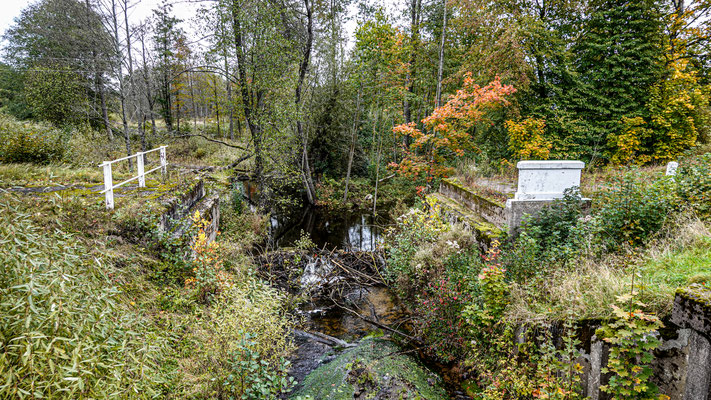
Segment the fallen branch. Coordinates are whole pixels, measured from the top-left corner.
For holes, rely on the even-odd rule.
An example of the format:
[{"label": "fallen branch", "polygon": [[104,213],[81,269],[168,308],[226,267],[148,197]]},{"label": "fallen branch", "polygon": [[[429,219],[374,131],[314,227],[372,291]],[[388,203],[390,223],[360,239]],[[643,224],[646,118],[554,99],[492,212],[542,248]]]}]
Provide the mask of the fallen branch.
[{"label": "fallen branch", "polygon": [[395,172],[394,174],[392,174],[379,180],[378,182],[380,183],[392,178],[396,176]]},{"label": "fallen branch", "polygon": [[425,345],[420,339],[416,338],[396,329],[390,327],[386,325],[363,316],[359,313],[347,307],[342,305],[335,301],[336,300],[331,299],[337,306],[346,311],[357,317],[365,322],[385,330],[403,337],[421,345]]},{"label": "fallen branch", "polygon": [[168,139],[177,139],[191,137],[200,137],[208,141],[224,145],[225,146],[238,149],[245,151],[249,151],[249,149],[242,146],[230,144],[219,140],[210,138],[207,136],[200,134],[182,134],[184,135],[173,136]]},{"label": "fallen branch", "polygon": [[374,278],[368,275],[354,269],[345,266],[339,263],[334,259],[333,258],[329,260],[337,266],[344,270],[345,272],[353,274],[358,275],[377,284],[378,283],[385,283],[383,282],[385,281],[381,282]]},{"label": "fallen branch", "polygon": [[357,345],[346,342],[342,340],[320,332],[309,332],[298,330],[294,330],[295,334],[303,336],[323,344],[333,347],[341,347],[346,348],[355,347]]},{"label": "fallen branch", "polygon": [[242,162],[254,156],[254,154],[249,154],[247,155],[242,157],[235,162],[223,168],[226,169],[231,169],[235,167]]}]

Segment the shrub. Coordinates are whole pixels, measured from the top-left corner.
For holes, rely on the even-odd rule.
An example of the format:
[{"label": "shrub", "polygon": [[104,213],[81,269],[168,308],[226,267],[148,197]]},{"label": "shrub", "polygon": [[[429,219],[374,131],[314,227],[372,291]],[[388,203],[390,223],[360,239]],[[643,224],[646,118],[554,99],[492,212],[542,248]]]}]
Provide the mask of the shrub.
[{"label": "shrub", "polygon": [[442,234],[451,228],[442,220],[439,207],[434,199],[428,199],[428,207],[426,211],[413,208],[406,214],[398,218],[396,226],[389,231],[385,244],[388,257],[386,276],[388,280],[395,282],[396,289],[403,298],[410,299],[431,280],[427,276],[429,269],[420,263],[413,261],[417,253],[423,246],[430,245]]},{"label": "shrub", "polygon": [[202,217],[197,210],[191,218],[197,231],[194,243],[190,246],[193,252],[193,260],[192,260],[194,276],[186,279],[185,284],[187,288],[196,288],[198,300],[204,303],[208,302],[216,295],[232,286],[231,278],[224,270],[224,262],[222,252],[219,244],[215,241],[210,241],[206,231],[211,223]]},{"label": "shrub", "polygon": [[61,159],[66,149],[65,135],[60,131],[47,125],[20,122],[8,116],[0,115],[0,161],[10,163],[17,163],[26,162],[43,164]]},{"label": "shrub", "polygon": [[0,286],[0,398],[88,399],[93,398],[155,398],[162,379],[158,371],[157,362],[162,353],[164,339],[160,333],[150,330],[142,317],[130,310],[126,300],[121,298],[120,291],[112,282],[111,268],[88,256],[89,250],[77,243],[70,235],[57,231],[49,236],[30,222],[30,216],[21,213],[7,204],[0,204],[3,210],[0,216]]},{"label": "shrub", "polygon": [[661,343],[658,330],[664,326],[657,316],[648,314],[633,306],[642,306],[638,303],[631,303],[632,293],[618,298],[618,303],[622,304],[624,308],[612,305],[616,319],[596,331],[596,335],[611,344],[608,365],[602,369],[602,373],[612,373],[609,383],[601,387],[602,391],[611,394],[613,398],[623,400],[659,399],[657,387],[649,381],[653,373],[650,363],[654,358],[653,352]]},{"label": "shrub", "polygon": [[481,288],[481,294],[476,301],[467,307],[464,314],[470,326],[476,329],[480,329],[493,326],[499,322],[508,303],[508,286],[504,279],[505,270],[502,266],[498,259],[500,254],[499,243],[495,240],[487,254],[483,256],[486,265],[478,276],[479,284]]},{"label": "shrub", "polygon": [[534,159],[545,160],[549,159],[552,143],[544,138],[545,120],[530,117],[520,122],[515,122],[511,120],[506,121],[505,125],[509,135],[509,149],[513,154],[516,159],[527,160]]},{"label": "shrub", "polygon": [[707,153],[695,158],[688,158],[681,160],[675,179],[678,184],[678,193],[681,199],[698,213],[701,218],[711,218],[711,153]]},{"label": "shrub", "polygon": [[599,240],[606,249],[615,250],[624,245],[634,246],[642,244],[662,227],[669,213],[677,206],[678,202],[675,191],[673,180],[662,178],[651,183],[644,181],[636,176],[632,170],[619,178],[615,179],[607,190],[601,192],[599,198],[599,208],[595,216],[595,223]]},{"label": "shrub", "polygon": [[585,223],[581,219],[582,215],[581,200],[576,188],[565,191],[564,198],[555,200],[550,206],[543,209],[535,216],[525,219],[515,240],[506,247],[502,257],[502,262],[506,267],[508,276],[519,282],[524,282],[526,279],[548,273],[553,266],[565,267],[571,259],[577,256],[580,251],[581,245],[585,238],[584,233]]},{"label": "shrub", "polygon": [[460,225],[448,225],[443,221],[437,203],[429,198],[429,208],[425,211],[414,209],[399,219],[396,227],[391,231],[387,241],[388,259],[386,275],[394,284],[396,291],[412,310],[414,315],[414,323],[417,333],[426,344],[429,352],[436,357],[445,361],[451,361],[464,355],[466,348],[462,311],[478,291],[476,277],[481,267],[478,250],[471,234]]},{"label": "shrub", "polygon": [[278,291],[253,279],[248,279],[240,285],[229,288],[220,294],[210,306],[202,309],[192,329],[192,335],[195,345],[192,349],[192,358],[183,361],[183,368],[190,382],[196,398],[277,398],[274,396],[252,397],[265,389],[264,380],[271,381],[265,386],[272,394],[289,386],[281,384],[281,378],[286,377],[285,359],[291,348],[287,333],[293,325],[284,308],[286,296]]},{"label": "shrub", "polygon": [[232,211],[237,214],[241,214],[243,212],[245,204],[244,196],[241,189],[241,184],[235,183],[232,188],[230,196],[231,201]]}]

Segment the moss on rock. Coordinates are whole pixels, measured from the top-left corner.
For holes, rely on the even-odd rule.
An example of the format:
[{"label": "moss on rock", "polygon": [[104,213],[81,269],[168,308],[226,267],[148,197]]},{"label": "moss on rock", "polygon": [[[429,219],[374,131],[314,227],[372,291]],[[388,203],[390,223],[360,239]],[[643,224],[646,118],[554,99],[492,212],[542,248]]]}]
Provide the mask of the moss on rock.
[{"label": "moss on rock", "polygon": [[357,347],[343,353],[330,362],[321,366],[308,375],[299,390],[291,398],[310,396],[315,399],[421,399],[436,400],[450,398],[442,386],[441,378],[416,362],[412,357],[397,353],[401,350],[397,345],[386,339],[380,338],[365,338]]}]

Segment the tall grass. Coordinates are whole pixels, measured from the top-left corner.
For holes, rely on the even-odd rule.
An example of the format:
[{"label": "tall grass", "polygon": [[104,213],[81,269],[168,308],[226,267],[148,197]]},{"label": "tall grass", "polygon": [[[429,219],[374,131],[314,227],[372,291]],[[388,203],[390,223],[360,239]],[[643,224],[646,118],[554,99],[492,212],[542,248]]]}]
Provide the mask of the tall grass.
[{"label": "tall grass", "polygon": [[57,230],[49,235],[31,222],[31,216],[20,211],[7,200],[2,200],[0,220],[0,302],[0,398],[86,399],[91,398],[149,398],[155,396],[162,381],[157,365],[162,353],[164,339],[162,333],[151,330],[144,318],[132,310],[111,278],[111,268],[100,261],[86,256],[90,252],[69,234]]}]

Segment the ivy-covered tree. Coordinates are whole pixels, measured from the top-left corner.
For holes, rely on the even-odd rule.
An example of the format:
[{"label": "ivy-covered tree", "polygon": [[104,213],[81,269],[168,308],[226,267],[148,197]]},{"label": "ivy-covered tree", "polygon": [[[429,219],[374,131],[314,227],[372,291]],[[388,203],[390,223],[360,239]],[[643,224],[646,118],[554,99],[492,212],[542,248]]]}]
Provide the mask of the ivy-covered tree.
[{"label": "ivy-covered tree", "polygon": [[592,160],[609,157],[607,146],[608,138],[621,133],[621,117],[649,117],[648,103],[650,99],[651,89],[659,80],[662,72],[662,22],[658,4],[653,0],[606,0],[598,2],[584,25],[584,30],[574,49],[580,81],[578,86],[573,88],[566,94],[570,107],[575,113],[578,120],[583,122],[587,134],[576,141],[575,145]]}]

